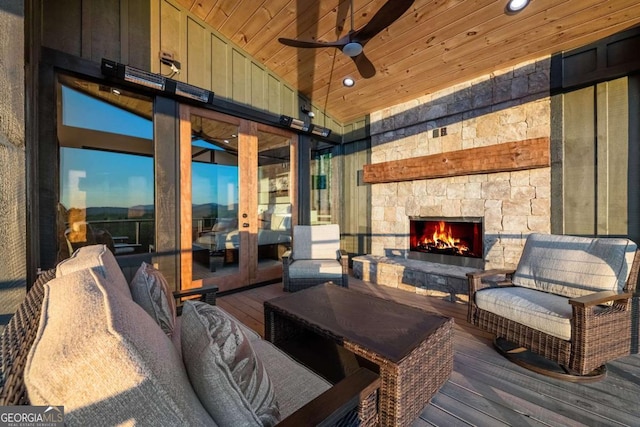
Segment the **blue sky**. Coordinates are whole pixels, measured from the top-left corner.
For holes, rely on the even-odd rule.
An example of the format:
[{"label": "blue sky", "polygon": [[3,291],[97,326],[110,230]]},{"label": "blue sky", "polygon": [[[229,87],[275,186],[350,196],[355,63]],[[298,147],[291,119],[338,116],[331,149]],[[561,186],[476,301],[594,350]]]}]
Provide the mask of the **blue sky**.
[{"label": "blue sky", "polygon": [[[152,205],[154,201],[153,159],[149,157],[92,150],[63,147],[61,151],[61,202],[67,207],[129,207],[137,205]],[[63,125],[91,129],[148,139],[152,145],[153,130],[152,122],[63,86]],[[227,166],[193,163],[193,204],[201,204],[215,202],[218,197],[221,204],[238,203],[238,168],[234,166]],[[210,144],[196,142],[196,145],[218,149]],[[91,145],[89,140],[86,145]]]}]

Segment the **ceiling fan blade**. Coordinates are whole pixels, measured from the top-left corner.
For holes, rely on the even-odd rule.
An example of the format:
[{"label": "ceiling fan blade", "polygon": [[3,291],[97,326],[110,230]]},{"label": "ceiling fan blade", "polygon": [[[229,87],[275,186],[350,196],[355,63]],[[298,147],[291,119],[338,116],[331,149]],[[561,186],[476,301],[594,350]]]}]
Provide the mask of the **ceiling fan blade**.
[{"label": "ceiling fan blade", "polygon": [[376,73],[375,67],[372,63],[366,56],[364,53],[362,53],[352,58],[358,70],[362,77],[367,79],[373,77]]},{"label": "ceiling fan blade", "polygon": [[388,0],[366,25],[360,29],[355,31],[352,37],[353,40],[358,42],[363,46],[372,38],[377,34],[389,26],[409,9],[415,1],[413,0]]},{"label": "ceiling fan blade", "polygon": [[339,40],[334,42],[326,42],[306,41],[284,38],[279,38],[278,41],[283,44],[289,46],[300,48],[320,48],[333,47],[342,48],[347,42],[344,41],[345,37]]}]

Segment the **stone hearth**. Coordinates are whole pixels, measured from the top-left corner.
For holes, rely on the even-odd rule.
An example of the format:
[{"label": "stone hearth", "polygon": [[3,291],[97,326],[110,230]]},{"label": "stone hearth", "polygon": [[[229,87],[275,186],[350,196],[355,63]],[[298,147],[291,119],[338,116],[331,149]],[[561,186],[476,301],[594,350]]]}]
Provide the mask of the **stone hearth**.
[{"label": "stone hearth", "polygon": [[468,285],[466,273],[478,270],[477,269],[466,267],[433,263],[396,257],[387,257],[368,255],[353,257],[353,264],[352,273],[354,277],[373,283],[414,292],[418,294],[445,298],[451,301],[468,301]]}]

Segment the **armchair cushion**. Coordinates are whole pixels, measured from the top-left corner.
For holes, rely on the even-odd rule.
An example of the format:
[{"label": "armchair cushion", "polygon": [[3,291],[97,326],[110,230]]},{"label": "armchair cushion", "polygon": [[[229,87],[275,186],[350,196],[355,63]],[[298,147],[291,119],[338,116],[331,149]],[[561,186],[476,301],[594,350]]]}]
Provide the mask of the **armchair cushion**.
[{"label": "armchair cushion", "polygon": [[621,292],[629,275],[636,250],[636,244],[628,239],[616,238],[590,238],[561,235],[534,234],[528,236],[522,256],[512,280],[515,285],[552,293],[571,298],[605,290]]},{"label": "armchair cushion", "polygon": [[204,303],[186,301],[184,307],[182,317],[182,343],[183,359],[193,387],[206,409],[218,424],[226,426],[244,425],[271,426],[276,424],[280,417],[273,387],[263,363],[257,358],[250,342],[236,323],[216,307]]},{"label": "armchair cushion", "polygon": [[339,261],[332,259],[299,259],[289,265],[289,275],[290,279],[308,278],[326,279],[326,281],[334,279],[340,279],[343,273],[341,264]]},{"label": "armchair cushion", "polygon": [[571,327],[570,320],[572,316],[572,307],[568,302],[568,298],[548,293],[521,287],[509,287],[505,288],[488,288],[475,293],[475,300],[478,308],[488,311],[497,315],[564,340],[571,340]]},{"label": "armchair cushion", "polygon": [[173,335],[176,323],[176,304],[167,282],[162,273],[149,264],[142,262],[130,284],[130,289],[133,300],[141,306],[158,324],[169,337]]},{"label": "armchair cushion", "polygon": [[339,225],[335,224],[328,224],[326,225],[316,225],[312,226],[296,225],[293,230],[293,241],[292,254],[293,258],[297,260],[304,259],[338,259],[340,247],[340,234]]},{"label": "armchair cushion", "polygon": [[215,424],[194,393],[176,349],[169,339],[144,310],[122,292],[112,291],[99,270],[87,269],[52,280],[46,285],[38,333],[29,353],[25,369],[24,379],[32,405],[65,405],[65,424],[71,426],[95,425],[98,419],[101,425],[187,425],[202,426]]},{"label": "armchair cushion", "polygon": [[93,268],[103,276],[108,285],[119,290],[131,298],[131,295],[127,281],[112,252],[108,249],[106,245],[91,245],[81,247],[74,252],[71,257],[59,263],[56,268],[56,277],[61,277],[82,270],[89,268]]}]

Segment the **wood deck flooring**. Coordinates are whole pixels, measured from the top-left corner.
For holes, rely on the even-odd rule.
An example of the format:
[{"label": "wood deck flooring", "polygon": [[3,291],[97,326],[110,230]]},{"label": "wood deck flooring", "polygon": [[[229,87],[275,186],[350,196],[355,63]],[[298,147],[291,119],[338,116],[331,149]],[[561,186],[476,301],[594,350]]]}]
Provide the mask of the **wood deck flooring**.
[{"label": "wood deck flooring", "polygon": [[[467,303],[454,303],[432,297],[422,296],[409,292],[368,283],[350,277],[349,287],[358,291],[369,293],[451,317],[455,319],[456,324],[454,336],[454,369],[451,377],[423,410],[419,418],[414,421],[413,426],[517,426],[640,426],[640,355],[634,355],[607,364],[608,372],[607,378],[596,383],[578,384],[556,380],[528,371],[508,361],[496,352],[491,343],[491,336],[466,323]],[[217,304],[235,316],[264,337],[263,301],[285,294],[280,283],[219,297]]]}]

